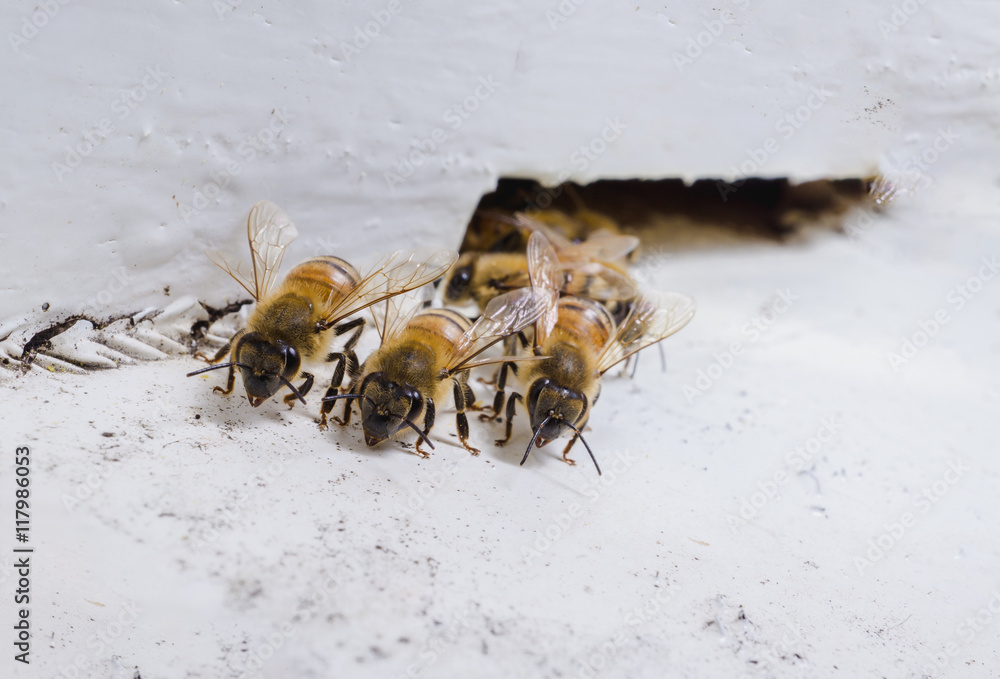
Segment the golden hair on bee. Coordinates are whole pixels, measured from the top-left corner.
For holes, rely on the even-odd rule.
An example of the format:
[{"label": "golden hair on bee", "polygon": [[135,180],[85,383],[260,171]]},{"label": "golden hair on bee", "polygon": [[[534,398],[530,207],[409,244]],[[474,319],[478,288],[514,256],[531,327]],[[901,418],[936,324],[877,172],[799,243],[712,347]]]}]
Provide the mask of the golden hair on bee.
[{"label": "golden hair on bee", "polygon": [[[246,227],[252,259],[249,267],[218,252],[208,252],[210,259],[237,281],[257,302],[244,327],[212,357],[198,356],[215,365],[230,353],[230,362],[190,372],[189,377],[212,370],[228,368],[227,386],[214,388],[215,393],[228,394],[233,391],[238,367],[251,406],[257,407],[285,386],[290,392],[283,400],[290,407],[297,398],[303,403],[314,382],[314,376],[302,370],[303,365],[324,360],[336,363],[331,383],[339,387],[347,369],[358,364],[355,349],[364,325],[364,319],[345,320],[360,311],[387,298],[419,287],[437,278],[447,270],[458,256],[452,251],[430,248],[392,253],[383,258],[364,276],[343,259],[331,256],[314,257],[292,268],[276,288],[274,284],[286,247],[297,237],[297,231],[286,213],[271,201],[259,201],[251,210]],[[332,339],[348,332],[352,333],[340,352],[327,353]],[[299,376],[305,379],[298,387],[291,382]]]}]

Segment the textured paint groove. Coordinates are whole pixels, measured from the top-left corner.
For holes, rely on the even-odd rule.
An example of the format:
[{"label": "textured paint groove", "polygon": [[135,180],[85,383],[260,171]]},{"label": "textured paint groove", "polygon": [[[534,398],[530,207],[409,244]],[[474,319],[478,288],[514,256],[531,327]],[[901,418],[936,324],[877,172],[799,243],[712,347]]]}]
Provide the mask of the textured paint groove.
[{"label": "textured paint groove", "polygon": [[33,332],[25,326],[13,329],[0,342],[0,367],[20,373],[35,372],[66,372],[82,374],[95,370],[112,369],[142,361],[161,360],[173,356],[194,354],[202,342],[224,344],[237,328],[231,319],[252,300],[243,300],[217,309],[186,296],[161,310],[148,309],[138,313],[102,320],[78,314]]}]

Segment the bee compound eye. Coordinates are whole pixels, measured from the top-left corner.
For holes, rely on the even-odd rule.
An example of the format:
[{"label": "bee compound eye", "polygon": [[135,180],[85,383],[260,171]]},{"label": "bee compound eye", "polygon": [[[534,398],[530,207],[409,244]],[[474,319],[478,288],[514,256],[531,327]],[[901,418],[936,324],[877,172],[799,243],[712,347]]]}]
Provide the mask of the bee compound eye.
[{"label": "bee compound eye", "polygon": [[549,386],[550,382],[549,378],[542,378],[535,381],[531,386],[527,395],[526,405],[529,412],[534,411],[538,400],[542,390]]},{"label": "bee compound eye", "polygon": [[286,344],[281,344],[281,352],[283,356],[285,365],[285,374],[297,372],[298,368],[301,364],[301,360],[298,352],[293,346]]},{"label": "bee compound eye", "polygon": [[459,298],[465,293],[470,283],[472,276],[472,268],[470,264],[457,268],[448,283],[446,290],[447,296],[451,299],[455,299]]},{"label": "bee compound eye", "polygon": [[411,421],[415,419],[420,413],[422,408],[422,400],[419,395],[415,395],[411,402],[411,406],[406,418],[406,419]]}]

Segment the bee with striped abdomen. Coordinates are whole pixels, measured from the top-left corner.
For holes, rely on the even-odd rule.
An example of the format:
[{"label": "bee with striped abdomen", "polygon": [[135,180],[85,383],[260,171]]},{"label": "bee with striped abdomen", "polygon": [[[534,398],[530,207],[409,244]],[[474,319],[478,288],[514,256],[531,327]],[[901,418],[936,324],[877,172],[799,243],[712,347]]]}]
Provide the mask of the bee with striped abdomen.
[{"label": "bee with striped abdomen", "polygon": [[[624,259],[640,244],[636,236],[597,233],[582,243],[574,243],[554,231],[545,224],[519,212],[512,220],[523,233],[541,232],[551,243],[557,257],[555,266],[559,273],[557,287],[561,293],[589,298],[604,302],[622,302],[635,296],[636,288],[624,265]],[[446,304],[460,305],[473,301],[481,310],[497,295],[530,285],[527,253],[522,252],[467,252],[462,254],[445,277],[443,283],[443,299]]]},{"label": "bee with striped abdomen", "polygon": [[[256,407],[285,387],[291,392],[283,399],[290,407],[297,398],[301,402],[314,383],[314,375],[302,371],[302,365],[324,358],[336,362],[332,383],[339,388],[346,369],[358,364],[354,350],[363,328],[364,319],[344,320],[373,304],[428,283],[446,272],[457,257],[453,251],[431,248],[396,252],[385,257],[364,275],[343,259],[330,256],[315,257],[293,267],[276,289],[272,289],[285,249],[298,235],[287,214],[271,201],[259,201],[251,210],[247,227],[251,256],[250,271],[219,252],[209,252],[210,259],[233,277],[258,302],[244,328],[216,353],[208,362],[216,363],[230,353],[230,362],[190,372],[188,377],[224,367],[229,369],[226,388],[215,386],[214,392],[231,394],[235,383],[235,369],[239,368],[249,402]],[[353,331],[342,351],[326,355],[331,338]],[[301,375],[305,380],[297,388],[291,381]]]},{"label": "bee with striped abdomen", "polygon": [[[426,457],[420,446],[423,441],[433,448],[428,435],[434,423],[437,406],[447,398],[450,390],[456,406],[456,421],[459,439],[465,449],[476,456],[480,451],[468,443],[469,427],[465,409],[474,405],[475,399],[467,382],[468,371],[476,366],[508,361],[509,357],[473,359],[486,349],[535,321],[549,304],[548,294],[529,287],[516,290],[494,298],[476,322],[457,312],[447,309],[421,309],[414,301],[406,298],[389,300],[383,322],[376,321],[382,344],[352,376],[352,381],[347,394],[333,394],[331,388],[324,400],[320,426],[324,426],[335,400],[346,399],[344,417],[335,421],[342,425],[349,424],[353,401],[358,400],[366,444],[372,447],[409,427],[418,434],[416,452]],[[401,308],[406,302],[412,302],[407,310]],[[416,422],[423,417],[422,428]]]},{"label": "bee with striped abdomen", "polygon": [[[581,433],[600,394],[600,379],[607,371],[644,348],[662,340],[684,327],[695,314],[695,302],[690,296],[674,292],[639,293],[633,300],[627,316],[618,324],[605,307],[591,300],[569,296],[557,299],[548,295],[549,305],[535,326],[534,354],[548,358],[527,364],[518,378],[527,387],[526,398],[514,391],[506,401],[506,437],[495,441],[499,446],[510,440],[517,402],[522,401],[527,409],[533,435],[522,460],[523,466],[533,446],[541,447],[570,430],[574,433],[563,452],[564,462],[575,464],[568,456],[577,439],[582,440],[599,473],[599,465]],[[543,290],[553,290],[559,277],[554,268],[556,253],[543,235],[536,233],[529,239],[528,252],[532,283]],[[507,372],[513,365],[504,363],[499,372],[493,417],[499,418],[503,403]]]}]

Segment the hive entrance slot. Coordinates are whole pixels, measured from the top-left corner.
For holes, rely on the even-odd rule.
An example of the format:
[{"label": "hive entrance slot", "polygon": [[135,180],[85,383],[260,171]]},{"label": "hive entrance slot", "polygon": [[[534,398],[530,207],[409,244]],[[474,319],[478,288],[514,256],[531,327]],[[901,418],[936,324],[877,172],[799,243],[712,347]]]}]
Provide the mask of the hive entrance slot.
[{"label": "hive entrance slot", "polygon": [[749,178],[736,184],[708,178],[689,184],[679,179],[647,180],[601,180],[587,185],[567,184],[549,189],[530,179],[501,178],[496,190],[483,196],[468,226],[462,246],[463,251],[478,249],[489,240],[482,237],[483,229],[490,229],[489,218],[504,214],[511,215],[517,212],[563,214],[571,223],[589,214],[608,220],[624,231],[678,250],[760,241],[789,242],[815,228],[843,230],[845,221],[856,209],[877,209],[870,193],[872,178],[819,180],[795,184],[786,179]]}]

